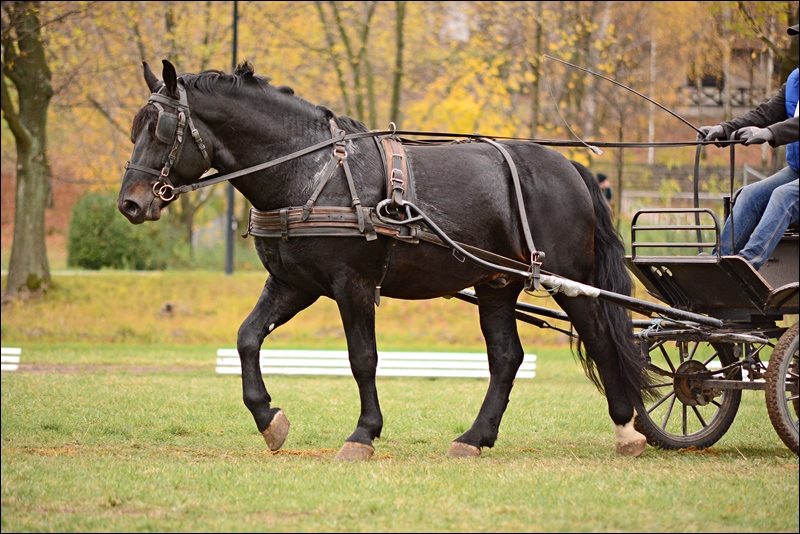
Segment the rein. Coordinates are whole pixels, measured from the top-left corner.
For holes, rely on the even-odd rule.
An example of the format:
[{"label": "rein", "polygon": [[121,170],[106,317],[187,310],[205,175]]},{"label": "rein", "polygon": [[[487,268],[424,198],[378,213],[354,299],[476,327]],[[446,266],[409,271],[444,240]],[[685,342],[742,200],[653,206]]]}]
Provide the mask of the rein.
[{"label": "rein", "polygon": [[[171,201],[181,194],[264,170],[333,145],[333,155],[323,170],[320,182],[303,208],[286,208],[264,212],[251,208],[247,235],[288,239],[290,235],[307,236],[362,235],[368,240],[376,240],[379,233],[400,240],[414,242],[422,240],[450,248],[459,261],[467,259],[483,268],[526,279],[526,290],[538,290],[542,273],[550,280],[553,276],[540,269],[545,253],[536,250],[532,239],[516,166],[507,150],[496,139],[534,142],[544,146],[578,147],[588,145],[582,142],[498,136],[491,138],[476,134],[386,130],[375,130],[348,134],[337,126],[333,118],[329,119],[331,138],[270,161],[226,174],[207,173],[212,164],[199,133],[192,123],[184,86],[178,79],[179,100],[155,91],[147,102],[154,104],[159,111],[155,137],[169,147],[162,159],[162,170],[158,170],[126,162],[125,169],[145,172],[160,178],[153,185],[153,194],[164,201]],[[454,241],[414,204],[404,198],[406,182],[397,162],[389,170],[389,198],[382,200],[374,209],[361,206],[347,159],[345,140],[379,137],[391,139],[393,146],[400,147],[391,154],[392,160],[403,159],[402,144],[425,145],[452,143],[457,138],[489,143],[500,152],[509,167],[515,191],[523,233],[530,255],[530,265],[468,245]],[[168,180],[169,173],[180,157],[187,128],[190,132],[204,159],[206,169],[198,182],[176,187]],[[343,168],[352,199],[351,208],[335,207],[314,208],[315,201],[338,167]],[[660,143],[594,143],[589,147],[660,147],[696,146],[699,156],[700,146],[711,142],[696,141]],[[450,140],[408,140],[397,135],[408,135],[446,138]],[[175,114],[167,112],[161,103],[175,110]],[[412,224],[422,221],[428,229]]]},{"label": "rein", "polygon": [[[489,142],[493,140],[511,140],[536,143],[543,146],[560,147],[586,147],[586,143],[573,141],[540,139],[524,137],[496,136],[489,137],[479,134],[398,130],[375,130],[348,134],[331,124],[332,138],[264,163],[226,174],[215,172],[208,174],[211,164],[205,145],[191,118],[185,87],[179,77],[178,82],[179,99],[160,94],[165,86],[160,87],[158,91],[152,93],[147,103],[152,103],[159,111],[156,129],[156,138],[168,145],[172,142],[172,147],[167,150],[162,158],[162,170],[158,170],[126,162],[124,166],[125,170],[136,170],[160,177],[153,185],[153,194],[165,202],[173,200],[181,194],[257,172],[300,157],[318,150],[347,140],[390,136],[405,144],[415,145],[445,144],[458,139],[479,140]],[[198,182],[176,187],[169,181],[169,173],[180,157],[187,128],[188,128],[204,159],[205,170]],[[713,143],[719,146],[739,144],[742,140],[726,141],[710,141],[634,143],[628,142],[594,142],[588,147],[625,148],[699,146]],[[449,138],[445,140],[414,140],[397,137],[401,135],[423,136],[437,138]],[[175,113],[166,112],[162,104],[174,109]],[[499,145],[492,143],[502,151]],[[503,154],[509,162],[509,157]]]},{"label": "rein", "polygon": [[[392,130],[370,130],[372,131],[346,134],[342,131],[337,136],[267,162],[229,173],[223,174],[215,172],[202,176],[198,182],[177,187],[165,183],[160,193],[168,193],[171,197],[165,198],[160,194],[155,194],[166,201],[171,200],[176,196],[254,173],[303,156],[344,140],[404,135],[439,137],[449,138],[444,140],[416,140],[399,138],[405,145],[415,145],[448,144],[455,139],[486,140],[509,140],[534,142],[543,146],[562,147],[585,147],[581,142],[504,136],[495,136],[489,137],[479,134],[448,133],[436,132]],[[726,144],[726,141],[667,142],[645,143],[621,142],[603,142],[591,143],[595,147],[621,148],[676,147],[715,144]],[[127,163],[125,167],[146,172],[160,176],[159,171]],[[727,144],[741,143],[741,141],[734,141]]]}]

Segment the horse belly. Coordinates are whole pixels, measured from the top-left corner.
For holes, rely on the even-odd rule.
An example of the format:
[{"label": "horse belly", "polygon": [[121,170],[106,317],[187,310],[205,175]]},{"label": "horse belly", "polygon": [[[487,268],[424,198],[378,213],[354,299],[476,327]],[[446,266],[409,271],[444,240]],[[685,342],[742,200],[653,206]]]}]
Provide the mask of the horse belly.
[{"label": "horse belly", "polygon": [[463,289],[490,282],[498,277],[500,273],[484,269],[466,260],[461,262],[450,249],[426,243],[412,244],[398,243],[392,250],[385,276],[381,284],[381,295],[392,298],[407,299],[428,299],[453,294]]},{"label": "horse belly", "polygon": [[264,266],[270,274],[285,283],[311,294],[323,295],[333,298],[336,281],[346,279],[352,282],[362,280],[364,285],[377,285],[381,253],[386,247],[376,242],[369,242],[359,237],[295,237],[283,242],[280,238],[265,238],[257,237],[255,241],[257,253]]}]

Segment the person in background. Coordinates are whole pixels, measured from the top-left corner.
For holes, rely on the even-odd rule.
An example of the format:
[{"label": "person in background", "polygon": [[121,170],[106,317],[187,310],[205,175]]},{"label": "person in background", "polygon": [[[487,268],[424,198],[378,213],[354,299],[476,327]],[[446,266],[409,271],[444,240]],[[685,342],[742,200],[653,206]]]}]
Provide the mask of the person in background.
[{"label": "person in background", "polygon": [[[741,116],[714,126],[703,126],[699,130],[697,139],[707,141],[743,139],[745,146],[767,142],[773,147],[786,145],[786,166],[768,178],[748,185],[741,189],[733,205],[732,212],[724,224],[720,237],[720,256],[736,254],[748,261],[756,270],[760,269],[771,255],[789,225],[798,221],[798,200],[800,188],[799,182],[800,124],[798,116],[799,69],[795,68],[779,91],[768,101]],[[798,35],[798,24],[787,29],[787,33],[792,36]],[[731,248],[731,216],[735,234]]]},{"label": "person in background", "polygon": [[609,180],[605,174],[597,173],[597,178],[599,185],[606,199],[610,202],[612,198],[612,193],[611,184]]}]

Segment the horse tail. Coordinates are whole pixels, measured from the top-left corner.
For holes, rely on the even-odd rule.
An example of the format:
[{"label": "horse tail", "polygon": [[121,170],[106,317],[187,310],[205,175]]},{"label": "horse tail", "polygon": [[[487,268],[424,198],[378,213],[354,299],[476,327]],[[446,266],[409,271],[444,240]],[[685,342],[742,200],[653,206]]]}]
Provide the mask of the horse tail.
[{"label": "horse tail", "polygon": [[[624,242],[613,222],[612,213],[593,173],[580,163],[572,161],[573,165],[581,175],[591,194],[595,214],[594,267],[591,283],[594,287],[627,296],[632,294],[632,281],[624,261],[625,253]],[[653,382],[647,370],[646,362],[633,338],[633,322],[626,309],[619,305],[600,299],[600,306],[607,320],[607,324],[618,355],[617,362],[625,393],[636,408],[642,404],[642,389]],[[588,378],[592,381],[601,393],[605,393],[602,381],[594,361],[584,355],[583,346],[579,338],[578,345],[578,357]]]}]

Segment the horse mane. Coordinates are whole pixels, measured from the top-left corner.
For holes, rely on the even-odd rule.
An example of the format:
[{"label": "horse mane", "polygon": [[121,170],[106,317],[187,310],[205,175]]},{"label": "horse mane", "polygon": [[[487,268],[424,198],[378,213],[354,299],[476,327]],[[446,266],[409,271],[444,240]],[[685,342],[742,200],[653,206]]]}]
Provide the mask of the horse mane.
[{"label": "horse mane", "polygon": [[190,87],[205,92],[219,95],[221,86],[225,88],[227,92],[252,89],[265,92],[275,92],[292,98],[288,102],[294,102],[304,106],[310,106],[323,114],[326,120],[333,118],[342,129],[349,133],[369,131],[367,127],[361,121],[345,116],[338,116],[327,107],[313,104],[301,97],[297,96],[291,87],[284,85],[276,86],[270,83],[272,78],[255,74],[254,65],[246,60],[237,66],[233,74],[226,74],[218,70],[207,70],[193,75],[185,74],[181,76],[187,89]]},{"label": "horse mane", "polygon": [[331,118],[334,118],[339,126],[346,132],[348,133],[365,132],[369,130],[364,123],[353,118],[345,116],[335,116],[331,111]]},{"label": "horse mane", "polygon": [[[301,97],[297,96],[292,88],[286,85],[276,86],[270,83],[272,78],[255,74],[255,70],[251,62],[246,60],[238,65],[233,74],[227,74],[217,69],[208,69],[195,74],[181,74],[180,78],[187,89],[193,89],[209,94],[228,94],[241,91],[253,91],[262,93],[279,94],[289,98],[285,101],[296,106],[314,110],[322,114],[325,120],[334,119],[340,128],[344,129],[348,133],[369,131],[365,124],[355,119],[345,116],[338,116],[328,108],[320,105],[315,105]],[[135,117],[131,129],[132,140],[136,137],[143,127],[150,122],[157,115],[157,111],[151,106],[144,106]]]}]

